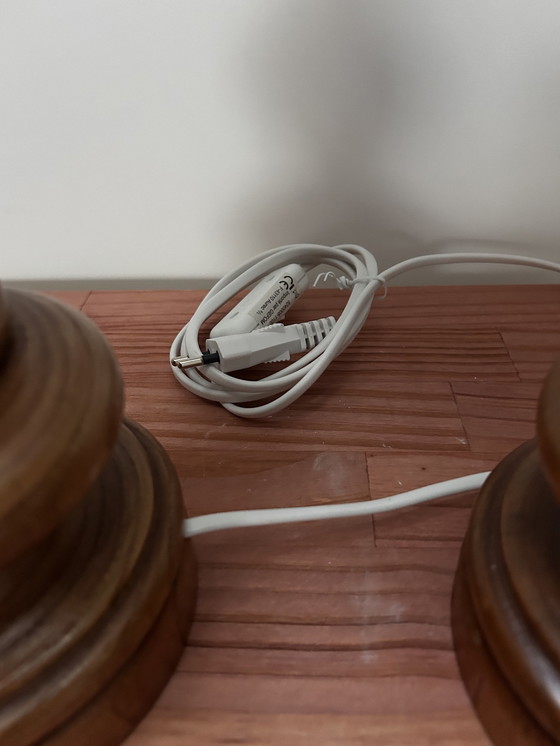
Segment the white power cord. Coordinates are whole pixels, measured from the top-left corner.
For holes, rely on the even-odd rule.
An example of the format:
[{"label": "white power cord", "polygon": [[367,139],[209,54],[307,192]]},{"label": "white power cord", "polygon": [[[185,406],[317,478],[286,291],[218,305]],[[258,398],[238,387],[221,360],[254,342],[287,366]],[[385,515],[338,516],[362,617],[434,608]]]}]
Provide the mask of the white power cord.
[{"label": "white power cord", "polygon": [[[511,264],[543,269],[560,273],[560,264],[535,258],[515,255],[484,253],[453,253],[428,255],[406,260],[380,273],[373,255],[361,246],[345,245],[331,247],[306,244],[295,244],[264,252],[224,277],[207,294],[189,321],[178,334],[171,347],[170,358],[173,373],[182,386],[201,397],[221,403],[230,412],[245,419],[272,415],[290,405],[314,383],[329,365],[355,338],[368,316],[376,291],[396,276],[417,268],[442,264],[475,263]],[[481,473],[429,486],[384,499],[356,503],[264,510],[235,511],[187,519],[184,525],[184,536],[242,526],[254,526],[370,514],[391,510],[480,487],[488,475]],[[334,274],[339,288],[351,291],[346,306],[334,324],[332,318],[285,327],[276,323],[307,286],[306,273],[321,265],[328,265],[340,274]],[[237,294],[256,283],[256,287],[214,328],[242,333],[215,337],[212,332],[204,350],[198,345],[201,326]],[[229,375],[232,371],[262,362],[290,359],[290,354],[305,352],[301,357],[278,371],[255,381]],[[261,399],[272,399],[261,405],[246,404]]]},{"label": "white power cord", "polygon": [[[246,380],[226,374],[216,364],[206,365],[203,376],[195,367],[186,369],[173,365],[172,369],[176,378],[185,388],[204,398],[221,402],[228,411],[241,417],[252,418],[262,417],[277,412],[291,404],[313,384],[332,361],[352,340],[367,318],[374,293],[381,283],[377,278],[377,264],[371,253],[360,247],[328,247],[300,244],[265,252],[226,276],[209,291],[189,321],[173,342],[170,353],[171,363],[178,358],[200,359],[203,355],[198,339],[201,326],[236,294],[275,271],[287,265],[298,263],[308,271],[322,264],[328,264],[341,272],[350,282],[354,282],[347,305],[328,336],[300,358],[281,370],[256,381]],[[265,404],[254,406],[239,406],[239,404],[269,397],[277,397]]]},{"label": "white power cord", "polygon": [[[230,412],[243,418],[258,418],[273,414],[287,407],[303,394],[320,376],[334,359],[351,343],[368,317],[376,291],[393,278],[405,272],[430,265],[461,263],[491,263],[514,264],[560,272],[560,264],[535,258],[501,254],[469,253],[438,254],[423,256],[404,261],[380,273],[373,255],[364,248],[352,245],[332,247],[300,244],[278,248],[261,254],[224,277],[207,294],[189,321],[178,334],[171,347],[170,358],[173,373],[181,385],[201,397],[221,403]],[[238,293],[271,274],[293,263],[299,265],[307,272],[324,263],[339,271],[338,283],[340,288],[348,288],[350,292],[346,305],[330,332],[298,359],[276,372],[255,381],[229,375],[233,368],[227,365],[221,368],[219,356],[207,357],[208,347],[204,352],[199,345],[199,335],[202,325]],[[247,331],[244,335],[237,335],[237,354],[242,362],[248,360],[255,341],[254,332]],[[268,360],[278,359],[280,355],[276,347]],[[249,403],[270,398],[266,403],[254,406]],[[197,368],[193,366],[203,366],[203,375]]]},{"label": "white power cord", "polygon": [[190,537],[209,532],[242,527],[253,527],[269,525],[369,515],[386,512],[432,500],[480,488],[491,472],[482,472],[430,485],[388,497],[366,501],[338,504],[330,504],[289,508],[244,510],[211,514],[185,519],[183,526],[183,536]]}]

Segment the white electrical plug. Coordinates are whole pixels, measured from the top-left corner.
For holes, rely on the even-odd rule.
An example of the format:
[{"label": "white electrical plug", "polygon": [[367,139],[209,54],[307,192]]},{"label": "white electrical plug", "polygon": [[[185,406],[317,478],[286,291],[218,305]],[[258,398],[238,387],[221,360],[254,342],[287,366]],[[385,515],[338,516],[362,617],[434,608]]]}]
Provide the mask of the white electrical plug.
[{"label": "white electrical plug", "polygon": [[301,353],[311,349],[327,336],[335,324],[335,318],[331,317],[287,326],[280,324],[260,328],[248,333],[230,335],[207,339],[207,350],[198,358],[178,357],[171,362],[175,367],[188,368],[216,363],[221,371],[226,373],[247,368],[263,363],[290,360],[291,355]]}]

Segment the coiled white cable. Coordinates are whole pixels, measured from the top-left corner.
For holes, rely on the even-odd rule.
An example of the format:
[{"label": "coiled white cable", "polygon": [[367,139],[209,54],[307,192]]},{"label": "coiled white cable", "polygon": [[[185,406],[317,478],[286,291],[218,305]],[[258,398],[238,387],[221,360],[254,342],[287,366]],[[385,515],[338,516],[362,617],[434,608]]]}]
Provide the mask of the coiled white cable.
[{"label": "coiled white cable", "polygon": [[[174,375],[183,386],[201,397],[221,402],[228,411],[245,418],[261,417],[281,410],[301,396],[317,379],[336,356],[350,343],[365,321],[376,289],[382,282],[377,280],[377,264],[372,254],[359,246],[330,247],[304,244],[283,247],[263,253],[223,278],[207,294],[189,321],[174,340],[170,353],[170,360],[180,356],[198,357],[202,355],[198,339],[201,325],[236,294],[282,266],[295,262],[310,270],[321,264],[329,264],[355,284],[352,288],[346,307],[338,319],[334,328],[322,342],[300,358],[282,369],[257,381],[248,381],[224,373],[215,366],[206,366],[203,377],[198,370],[172,367]],[[274,400],[262,405],[248,407],[237,404],[275,396]]]},{"label": "coiled white cable", "polygon": [[[171,347],[170,360],[183,356],[197,358],[204,354],[199,345],[199,335],[202,325],[239,292],[252,285],[273,271],[292,263],[300,264],[307,271],[324,264],[338,271],[339,287],[350,290],[346,305],[329,334],[311,350],[281,370],[254,381],[227,374],[214,364],[204,366],[204,374],[193,368],[186,370],[172,365],[173,373],[181,385],[200,397],[219,402],[230,412],[243,418],[258,418],[273,414],[287,407],[303,394],[319,377],[336,357],[351,343],[367,319],[376,291],[396,276],[417,268],[442,264],[467,263],[511,264],[539,268],[560,273],[560,264],[535,258],[515,255],[484,253],[453,253],[426,255],[404,261],[380,273],[374,256],[361,246],[343,245],[332,247],[310,244],[295,244],[267,251],[250,260],[224,277],[207,294],[189,321],[178,334]],[[254,401],[273,398],[264,404],[250,405]]]}]

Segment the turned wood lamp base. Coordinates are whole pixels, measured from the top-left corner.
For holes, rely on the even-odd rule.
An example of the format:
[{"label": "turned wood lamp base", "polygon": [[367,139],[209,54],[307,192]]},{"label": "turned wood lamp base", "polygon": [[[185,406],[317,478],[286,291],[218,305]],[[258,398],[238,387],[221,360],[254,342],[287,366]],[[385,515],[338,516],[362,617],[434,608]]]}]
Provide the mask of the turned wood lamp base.
[{"label": "turned wood lamp base", "polygon": [[196,589],[196,569],[190,543],[182,538],[183,504],[178,480],[167,455],[151,435],[137,424],[122,420],[122,382],[113,354],[97,328],[80,314],[53,301],[26,293],[6,292],[0,299],[0,661],[0,743],[10,746],[75,746],[80,745],[113,746],[121,742],[150,708],[174,670],[183,649],[193,613]]},{"label": "turned wood lamp base", "polygon": [[555,365],[539,398],[538,440],[527,443],[506,457],[494,471],[478,497],[464,544],[455,581],[452,605],[452,623],[459,667],[473,704],[488,734],[497,746],[550,746],[560,743],[560,504],[558,500],[560,493],[560,365]]}]

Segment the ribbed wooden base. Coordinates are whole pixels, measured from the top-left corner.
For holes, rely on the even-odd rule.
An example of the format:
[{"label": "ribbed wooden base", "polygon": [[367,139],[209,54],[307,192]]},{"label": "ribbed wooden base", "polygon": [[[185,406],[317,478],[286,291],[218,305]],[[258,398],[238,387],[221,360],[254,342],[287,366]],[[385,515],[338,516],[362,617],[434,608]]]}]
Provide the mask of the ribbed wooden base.
[{"label": "ribbed wooden base", "polygon": [[[4,552],[0,551],[0,743],[10,746],[45,744],[52,746],[117,746],[149,709],[174,670],[184,644],[193,614],[196,589],[196,567],[190,544],[182,538],[183,504],[176,472],[162,448],[147,431],[129,420],[120,425],[121,399],[119,374],[106,344],[90,322],[52,302],[24,294],[9,293],[4,316],[8,321],[4,361],[0,370],[0,445],[5,467],[0,474],[0,532]],[[29,371],[30,361],[38,359],[44,364]]]},{"label": "ribbed wooden base", "polygon": [[452,609],[453,628],[459,665],[469,694],[487,732],[498,746],[548,746],[560,742],[560,507],[545,476],[536,443],[531,441],[510,454],[495,470],[479,496],[472,515],[470,528],[464,544],[454,590]]}]

